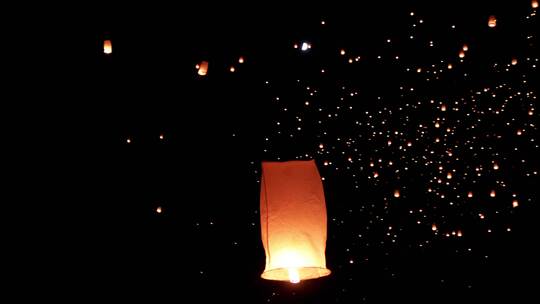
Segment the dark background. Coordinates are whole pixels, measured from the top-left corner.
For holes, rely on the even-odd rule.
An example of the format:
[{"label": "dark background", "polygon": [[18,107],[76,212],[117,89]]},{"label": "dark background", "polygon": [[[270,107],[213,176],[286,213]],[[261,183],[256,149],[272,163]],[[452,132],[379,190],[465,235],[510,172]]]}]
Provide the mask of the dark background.
[{"label": "dark background", "polygon": [[[536,299],[537,271],[537,175],[529,175],[538,168],[537,112],[526,114],[536,103],[538,51],[537,22],[528,1],[431,3],[402,1],[398,3],[305,5],[293,7],[274,3],[165,5],[92,3],[87,5],[17,9],[21,16],[8,24],[4,110],[6,193],[4,216],[9,287],[21,299],[31,296],[78,301],[86,299],[129,301],[148,297],[153,302],[182,302],[247,301],[251,303],[376,303],[399,300],[420,302],[510,299],[517,303]],[[329,277],[293,285],[261,280],[264,263],[258,212],[260,161],[315,158],[324,180],[328,212],[327,265],[334,272]],[[429,182],[435,176],[445,176],[422,162],[442,160],[457,171],[447,188]],[[445,132],[429,127],[420,138],[418,124],[432,125],[436,118],[445,116],[444,126],[457,130],[440,146],[433,142]],[[429,81],[415,67],[445,66],[452,61],[454,68]],[[208,76],[199,78],[193,66],[202,60],[209,61]],[[441,113],[438,107],[428,104],[431,98],[461,111]],[[504,84],[495,98],[474,92]],[[360,62],[349,65],[339,51],[343,47],[349,56],[361,56]],[[103,39],[112,39],[113,53],[109,56],[102,53]],[[457,53],[465,42],[470,48],[463,63],[458,63]],[[514,56],[520,62],[507,73],[492,65],[506,66]],[[444,200],[425,191],[430,185],[447,194]],[[314,46],[306,53],[292,47],[307,40]],[[495,29],[487,28],[487,16],[496,15],[499,22]],[[413,147],[405,152],[397,146],[412,140]],[[445,233],[461,230],[464,237],[445,237]],[[443,159],[448,148],[460,157]],[[316,98],[306,93],[306,86],[317,89]],[[496,116],[492,110],[504,104],[505,112]],[[474,176],[476,166],[484,166],[483,176]],[[516,128],[527,128],[522,137],[515,137]],[[496,173],[491,168],[494,159],[502,166]],[[521,206],[510,207],[515,193]],[[372,135],[375,130],[389,133],[388,137]],[[489,190],[497,188],[497,198],[489,198]],[[376,183],[372,178],[374,169],[381,175]],[[465,198],[467,191],[475,191],[473,200]],[[401,198],[393,198],[393,190],[400,189]],[[245,64],[237,64],[238,56],[245,57]],[[486,221],[479,221],[478,213],[486,214]],[[514,101],[506,99],[520,90]],[[380,157],[384,162],[370,168]],[[393,159],[393,167],[382,164]],[[313,108],[303,105],[308,99]]]}]

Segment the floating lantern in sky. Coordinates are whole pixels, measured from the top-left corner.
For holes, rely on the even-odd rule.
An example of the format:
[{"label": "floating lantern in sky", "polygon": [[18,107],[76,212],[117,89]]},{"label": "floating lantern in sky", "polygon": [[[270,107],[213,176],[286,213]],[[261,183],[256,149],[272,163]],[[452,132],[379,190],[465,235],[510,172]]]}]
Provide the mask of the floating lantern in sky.
[{"label": "floating lantern in sky", "polygon": [[473,192],[469,191],[467,195],[468,198],[472,198],[473,196]]},{"label": "floating lantern in sky", "polygon": [[465,53],[463,50],[459,52],[459,58],[464,58],[465,57]]},{"label": "floating lantern in sky", "polygon": [[450,62],[447,66],[448,69],[452,69],[453,67],[453,66]]},{"label": "floating lantern in sky", "polygon": [[208,67],[208,62],[206,61],[202,61],[201,63],[196,65],[196,69],[198,69],[198,75],[203,76],[207,75]]},{"label": "floating lantern in sky", "polygon": [[495,190],[491,190],[490,195],[490,197],[496,197],[496,191]]},{"label": "floating lantern in sky", "polygon": [[432,229],[431,227],[432,231],[437,231],[437,225],[436,224],[432,224]]},{"label": "floating lantern in sky", "polygon": [[499,165],[496,163],[494,163],[493,168],[494,170],[498,170],[499,169]]},{"label": "floating lantern in sky", "polygon": [[496,27],[497,23],[497,20],[495,16],[494,15],[490,15],[488,21],[488,25],[491,29],[492,28]]},{"label": "floating lantern in sky", "polygon": [[103,46],[103,50],[104,54],[111,54],[112,52],[112,44],[111,40],[107,39],[108,40],[104,40]]},{"label": "floating lantern in sky", "polygon": [[156,213],[161,214],[162,212],[162,207],[160,206],[159,205],[156,209]]},{"label": "floating lantern in sky", "polygon": [[468,50],[468,45],[466,44],[464,44],[462,48],[463,51],[467,52]]},{"label": "floating lantern in sky", "polygon": [[511,65],[517,65],[518,62],[516,58],[513,58],[511,62]]},{"label": "floating lantern in sky", "polygon": [[536,0],[532,0],[531,3],[531,7],[535,9],[539,7],[539,2]]},{"label": "floating lantern in sky", "polygon": [[394,195],[395,198],[399,198],[400,196],[400,191],[399,190],[395,190],[393,195]]},{"label": "floating lantern in sky", "polygon": [[266,162],[262,162],[262,170],[260,200],[261,232],[263,244],[266,255],[266,265],[261,277],[268,280],[289,281],[296,284],[302,280],[318,278],[329,275],[331,271],[326,268],[325,252],[327,235],[327,220],[325,200],[322,182],[315,161]]},{"label": "floating lantern in sky", "polygon": [[244,57],[242,56],[240,56],[238,60],[238,64],[239,62],[240,64],[244,63]]},{"label": "floating lantern in sky", "polygon": [[231,66],[229,70],[231,72],[235,72],[235,67],[233,66]]},{"label": "floating lantern in sky", "polygon": [[301,46],[301,50],[304,51],[308,51],[306,50],[311,49],[311,44],[307,42],[303,42]]}]

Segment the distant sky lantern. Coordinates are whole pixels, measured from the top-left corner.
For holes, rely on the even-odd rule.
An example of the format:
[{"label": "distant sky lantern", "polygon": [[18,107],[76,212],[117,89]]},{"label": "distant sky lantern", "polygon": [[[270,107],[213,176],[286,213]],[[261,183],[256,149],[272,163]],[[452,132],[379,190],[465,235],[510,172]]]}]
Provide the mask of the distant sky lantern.
[{"label": "distant sky lantern", "polygon": [[441,107],[441,111],[444,111],[442,112],[446,111],[446,105],[443,104]]},{"label": "distant sky lantern", "polygon": [[235,67],[233,66],[231,66],[229,70],[231,71],[229,72],[235,72]]},{"label": "distant sky lantern", "polygon": [[111,40],[107,39],[108,40],[104,40],[103,46],[103,50],[104,54],[111,54],[112,52],[112,44]]},{"label": "distant sky lantern", "polygon": [[303,42],[301,46],[301,50],[304,51],[308,51],[306,50],[311,49],[311,44],[307,42]]},{"label": "distant sky lantern", "polygon": [[511,62],[512,65],[517,65],[518,61],[516,58],[513,58]]},{"label": "distant sky lantern", "polygon": [[432,231],[437,231],[437,225],[436,224],[432,224]]},{"label": "distant sky lantern", "polygon": [[459,53],[459,58],[464,58],[465,57],[465,53],[462,49]]},{"label": "distant sky lantern", "polygon": [[395,198],[399,198],[400,196],[400,191],[399,190],[395,190],[393,194]]},{"label": "distant sky lantern", "polygon": [[346,53],[347,52],[343,49],[340,50],[340,55],[345,55]]},{"label": "distant sky lantern", "polygon": [[448,69],[452,69],[453,67],[453,66],[450,62],[447,66]]},{"label": "distant sky lantern", "polygon": [[196,66],[196,67],[198,70],[198,75],[203,76],[207,75],[208,69],[208,62],[206,61],[202,61],[201,63]]},{"label": "distant sky lantern", "polygon": [[289,281],[296,284],[302,280],[318,278],[329,275],[331,271],[326,268],[325,252],[327,235],[327,220],[325,200],[322,182],[315,161],[266,162],[262,162],[262,170],[260,200],[261,234],[266,256],[266,265],[261,277],[268,280]]},{"label": "distant sky lantern", "polygon": [[473,196],[473,192],[469,191],[467,195],[468,198],[472,198]]},{"label": "distant sky lantern", "polygon": [[161,214],[162,212],[162,207],[160,206],[159,205],[156,209],[156,213]]},{"label": "distant sky lantern", "polygon": [[518,200],[513,200],[512,205],[513,208],[515,208],[519,206],[519,204]]},{"label": "distant sky lantern", "polygon": [[462,48],[463,51],[467,52],[468,50],[469,49],[467,44],[464,44]]},{"label": "distant sky lantern", "polygon": [[496,163],[494,163],[493,168],[494,170],[498,170],[499,169],[499,165]]},{"label": "distant sky lantern", "polygon": [[496,191],[495,190],[491,190],[490,195],[490,197],[496,197]]},{"label": "distant sky lantern", "polygon": [[242,56],[240,57],[239,57],[238,61],[240,64],[244,63],[244,57]]},{"label": "distant sky lantern", "polygon": [[535,9],[539,7],[539,2],[536,0],[532,0],[531,3],[531,7]]},{"label": "distant sky lantern", "polygon": [[453,173],[449,172],[447,174],[447,179],[452,179],[452,174]]},{"label": "distant sky lantern", "polygon": [[488,21],[488,25],[491,29],[492,28],[496,27],[497,23],[497,20],[495,16],[494,15],[490,15]]}]

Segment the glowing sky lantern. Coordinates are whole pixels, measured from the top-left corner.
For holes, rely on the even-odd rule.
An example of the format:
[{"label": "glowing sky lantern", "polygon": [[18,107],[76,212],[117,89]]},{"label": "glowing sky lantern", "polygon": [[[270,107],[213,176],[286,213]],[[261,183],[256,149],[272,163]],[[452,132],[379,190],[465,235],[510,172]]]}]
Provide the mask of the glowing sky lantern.
[{"label": "glowing sky lantern", "polygon": [[202,61],[200,64],[196,65],[196,67],[198,70],[198,75],[203,76],[207,75],[208,69],[208,62],[206,61]]},{"label": "glowing sky lantern", "polygon": [[536,0],[532,0],[531,3],[531,7],[535,9],[539,7],[539,2]]},{"label": "glowing sky lantern", "polygon": [[459,52],[459,58],[464,58],[465,57],[465,53],[463,50]]},{"label": "glowing sky lantern", "polygon": [[108,40],[104,40],[103,46],[103,50],[104,54],[111,54],[112,52],[112,44],[111,40],[107,39]]},{"label": "glowing sky lantern", "polygon": [[468,50],[469,49],[467,44],[464,44],[462,48],[463,51],[467,52]]},{"label": "glowing sky lantern", "polygon": [[488,20],[488,25],[491,29],[492,28],[496,27],[497,23],[497,20],[495,16],[493,15],[491,15]]},{"label": "glowing sky lantern", "polygon": [[400,191],[399,190],[395,190],[393,194],[395,198],[399,198],[400,196]]},{"label": "glowing sky lantern", "polygon": [[242,55],[240,58],[239,56],[238,63],[242,64],[243,62],[244,64],[244,58]]},{"label": "glowing sky lantern", "polygon": [[516,58],[513,58],[511,62],[511,65],[517,65],[518,61]]},{"label": "glowing sky lantern", "polygon": [[262,162],[262,170],[260,200],[261,234],[266,256],[266,265],[261,277],[268,280],[289,281],[296,284],[302,280],[318,278],[329,275],[331,271],[326,268],[325,254],[327,234],[327,221],[326,208],[323,187],[317,167],[314,161],[266,162]]}]

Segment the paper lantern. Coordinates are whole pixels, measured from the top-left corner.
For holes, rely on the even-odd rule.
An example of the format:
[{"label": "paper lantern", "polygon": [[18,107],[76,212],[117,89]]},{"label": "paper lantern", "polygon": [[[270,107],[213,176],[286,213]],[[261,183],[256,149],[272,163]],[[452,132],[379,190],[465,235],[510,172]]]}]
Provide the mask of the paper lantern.
[{"label": "paper lantern", "polygon": [[532,0],[531,3],[531,7],[535,9],[539,7],[539,2],[536,0]]},{"label": "paper lantern", "polygon": [[492,28],[496,27],[497,23],[497,20],[495,16],[493,15],[491,15],[488,20],[488,25],[491,29]]},{"label": "paper lantern", "polygon": [[104,40],[103,46],[103,50],[104,54],[111,54],[112,52],[112,44],[111,40],[107,39],[108,40]]},{"label": "paper lantern", "polygon": [[207,75],[208,67],[208,62],[206,61],[202,61],[201,63],[196,66],[196,67],[198,70],[198,75],[203,76]]},{"label": "paper lantern", "polygon": [[297,283],[302,280],[318,278],[329,275],[331,271],[326,268],[325,253],[327,234],[327,219],[324,193],[320,175],[314,161],[262,162],[262,171],[260,201],[261,230],[262,240],[266,255],[266,265],[261,277],[268,280],[289,281],[293,283]]}]

